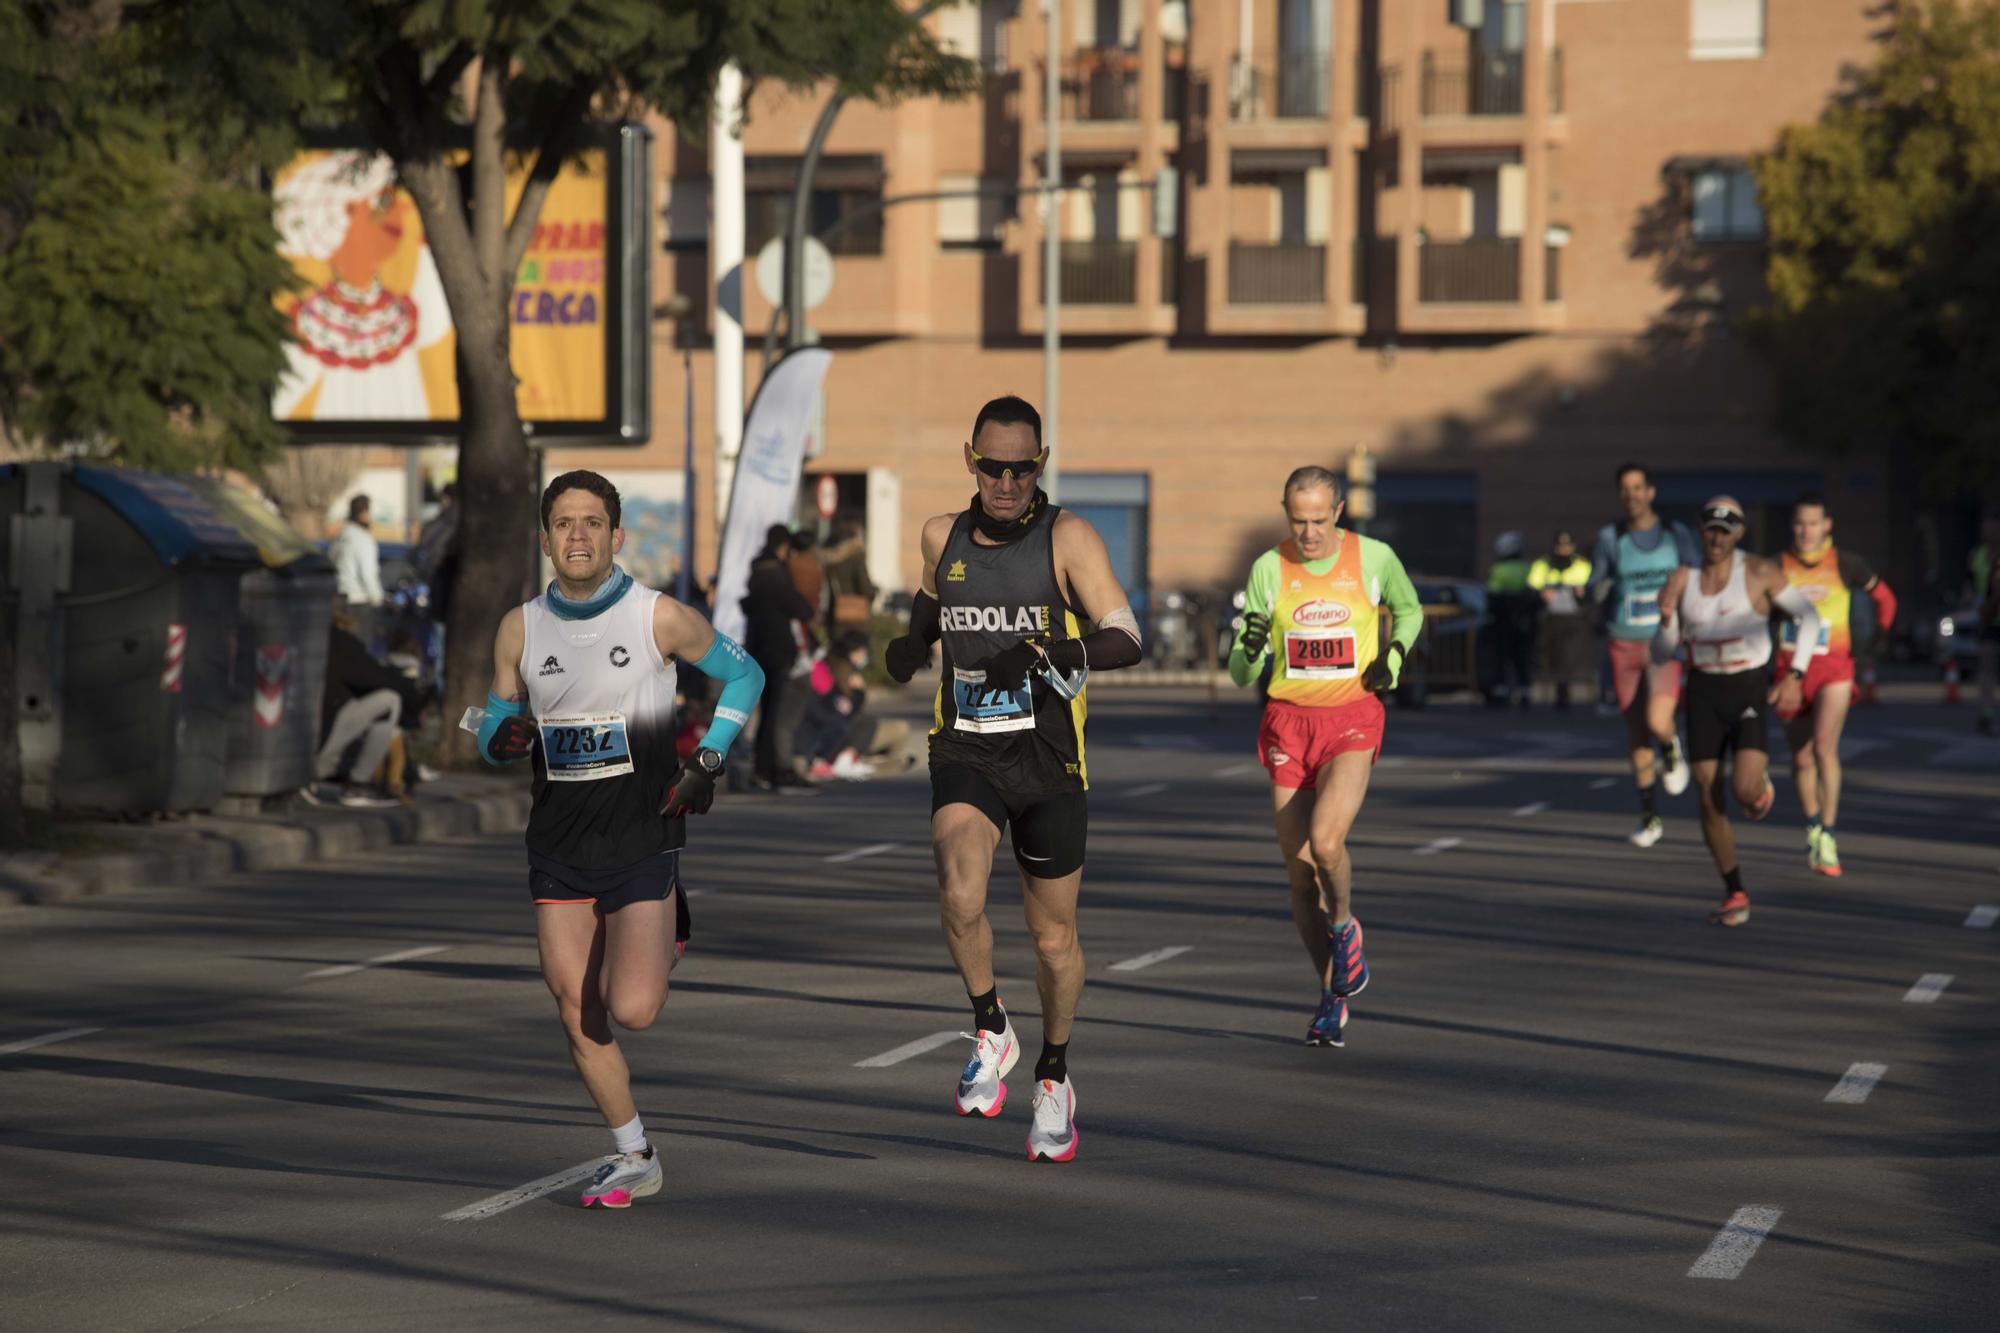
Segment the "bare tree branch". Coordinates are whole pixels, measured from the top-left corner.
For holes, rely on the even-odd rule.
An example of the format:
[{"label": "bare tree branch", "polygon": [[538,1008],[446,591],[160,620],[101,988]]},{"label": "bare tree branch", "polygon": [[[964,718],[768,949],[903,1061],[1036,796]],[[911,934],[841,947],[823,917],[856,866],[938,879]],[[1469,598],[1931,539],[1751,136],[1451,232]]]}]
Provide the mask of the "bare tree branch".
[{"label": "bare tree branch", "polygon": [[592,100],[593,90],[586,84],[580,82],[571,86],[552,118],[538,150],[536,159],[507,230],[502,268],[503,280],[509,288],[523,260],[549,189],[574,144]]}]

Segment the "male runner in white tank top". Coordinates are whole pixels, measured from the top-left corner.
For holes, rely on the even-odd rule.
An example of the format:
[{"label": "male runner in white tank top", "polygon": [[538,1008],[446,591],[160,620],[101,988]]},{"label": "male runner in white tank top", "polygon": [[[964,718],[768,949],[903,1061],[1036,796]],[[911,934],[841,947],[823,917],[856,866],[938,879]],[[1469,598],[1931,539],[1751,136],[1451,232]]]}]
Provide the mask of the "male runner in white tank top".
[{"label": "male runner in white tank top", "polygon": [[[1723,756],[1734,749],[1730,786],[1752,820],[1763,820],[1776,800],[1768,772],[1769,711],[1792,712],[1800,707],[1801,684],[1819,634],[1819,614],[1808,597],[1790,585],[1779,563],[1737,550],[1746,524],[1741,505],[1729,496],[1717,496],[1702,506],[1702,563],[1698,571],[1680,567],[1671,573],[1660,598],[1661,623],[1653,642],[1653,660],[1664,663],[1685,642],[1690,671],[1685,695],[1688,712],[1688,754],[1699,799],[1702,832],[1726,887],[1723,901],[1709,916],[1711,924],[1738,926],[1748,921],[1751,903],[1743,885],[1719,770]],[[1764,671],[1773,655],[1769,621],[1776,610],[1796,622],[1798,631],[1792,666],[1773,683]]]},{"label": "male runner in white tank top", "polygon": [[[595,472],[573,470],[552,480],[541,499],[542,547],[557,572],[545,594],[506,614],[496,636],[493,686],[478,734],[482,756],[495,765],[532,757],[536,773],[525,843],[542,970],[557,1005],[575,1066],[612,1133],[616,1150],[582,1190],[582,1205],[621,1208],[662,1188],[662,1171],[631,1096],[629,1071],[610,1025],[637,1031],[650,1026],[664,1005],[670,971],[689,932],[678,872],[686,815],[707,812],[724,757],[762,691],[763,673],[741,648],[676,599],[636,583],[612,562],[624,540],[617,489]],[[673,740],[676,657],[722,684],[713,719],[692,757],[680,760]]]}]

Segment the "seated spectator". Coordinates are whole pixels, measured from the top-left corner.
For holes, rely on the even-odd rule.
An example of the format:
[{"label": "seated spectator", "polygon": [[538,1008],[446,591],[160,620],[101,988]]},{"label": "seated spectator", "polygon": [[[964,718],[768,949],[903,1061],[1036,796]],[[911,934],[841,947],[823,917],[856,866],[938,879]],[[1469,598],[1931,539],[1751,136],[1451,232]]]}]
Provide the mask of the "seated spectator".
[{"label": "seated spectator", "polygon": [[809,777],[863,780],[876,775],[871,759],[888,754],[908,736],[909,724],[898,719],[883,719],[868,710],[864,672],[869,660],[869,641],[862,632],[851,630],[837,635],[831,648],[816,655],[809,677],[811,696],[798,736],[796,752],[810,760]]},{"label": "seated spectator", "polygon": [[[409,677],[372,657],[356,633],[357,621],[343,604],[337,603],[330,633],[322,712],[321,743],[314,762],[314,783],[335,784],[333,799],[348,807],[394,805],[402,794],[400,780],[392,793],[385,783],[400,776],[390,772],[387,762],[404,718],[417,719],[427,701],[427,693]],[[324,795],[310,786],[300,794],[317,803]]]}]

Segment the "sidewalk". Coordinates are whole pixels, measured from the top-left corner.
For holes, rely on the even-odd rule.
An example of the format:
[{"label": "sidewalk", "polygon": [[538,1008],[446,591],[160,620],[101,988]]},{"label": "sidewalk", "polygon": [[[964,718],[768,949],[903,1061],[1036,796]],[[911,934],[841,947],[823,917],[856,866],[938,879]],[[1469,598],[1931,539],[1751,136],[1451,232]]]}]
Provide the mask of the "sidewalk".
[{"label": "sidewalk", "polygon": [[381,809],[314,807],[294,800],[284,809],[257,815],[200,815],[153,823],[92,822],[67,825],[66,829],[104,848],[81,853],[0,853],[0,920],[9,908],[64,901],[131,887],[167,887],[199,882],[239,871],[285,868],[389,846],[519,830],[525,826],[531,798],[527,782],[473,774],[449,774],[423,787],[412,806]]}]

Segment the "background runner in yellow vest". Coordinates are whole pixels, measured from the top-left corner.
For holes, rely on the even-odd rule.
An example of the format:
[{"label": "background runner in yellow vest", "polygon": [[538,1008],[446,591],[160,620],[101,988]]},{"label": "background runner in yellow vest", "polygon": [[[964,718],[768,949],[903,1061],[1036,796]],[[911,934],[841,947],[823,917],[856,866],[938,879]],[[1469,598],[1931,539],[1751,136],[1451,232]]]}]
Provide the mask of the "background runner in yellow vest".
[{"label": "background runner in yellow vest", "polygon": [[1528,583],[1542,601],[1541,638],[1546,671],[1554,686],[1556,708],[1568,708],[1573,685],[1589,685],[1593,674],[1592,632],[1585,598],[1593,567],[1590,561],[1578,556],[1571,532],[1557,531],[1549,553],[1536,559],[1529,568]]},{"label": "background runner in yellow vest", "polygon": [[[1336,526],[1343,508],[1339,481],[1328,468],[1309,466],[1294,470],[1285,482],[1281,501],[1292,536],[1254,562],[1245,593],[1244,627],[1231,651],[1229,667],[1233,681],[1243,687],[1259,679],[1266,657],[1272,657],[1270,695],[1259,729],[1257,750],[1271,778],[1278,843],[1289,876],[1293,919],[1322,986],[1319,1006],[1305,1036],[1308,1045],[1341,1046],[1349,1002],[1369,981],[1361,928],[1351,913],[1352,868],[1346,840],[1360,810],[1385,729],[1381,693],[1393,688],[1423,623],[1420,601],[1397,555],[1385,544]],[[1382,643],[1381,611],[1385,605],[1393,617],[1387,642]]]},{"label": "background runner in yellow vest", "polygon": [[977,488],[968,510],[927,520],[922,533],[922,590],[914,600],[909,631],[884,650],[890,676],[907,682],[941,637],[944,657],[930,741],[933,838],[943,931],[972,1003],[975,1049],[959,1077],[954,1104],[960,1115],[998,1116],[1020,1047],[998,993],[985,900],[999,837],[1010,826],[1035,953],[1045,1041],[1036,1063],[1028,1159],[1066,1162],[1076,1155],[1075,1094],[1065,1057],[1085,971],[1075,920],[1086,837],[1085,680],[1089,673],[1133,665],[1141,659],[1140,631],[1099,534],[1088,521],[1053,506],[1035,481],[1047,459],[1037,410],[1017,396],[991,400],[979,410],[963,456]]},{"label": "background runner in yellow vest", "polygon": [[[1836,877],[1842,873],[1835,832],[1842,786],[1839,743],[1854,692],[1854,592],[1866,593],[1873,607],[1873,637],[1881,641],[1894,621],[1897,603],[1891,590],[1861,557],[1835,548],[1832,539],[1833,521],[1823,496],[1809,492],[1797,500],[1792,515],[1793,546],[1778,561],[1790,586],[1802,592],[1820,613],[1820,632],[1802,683],[1802,707],[1797,713],[1780,714],[1793,757],[1793,772],[1807,826],[1807,866],[1816,873]],[[1787,620],[1781,627],[1786,648],[1793,647],[1797,627]]]}]

